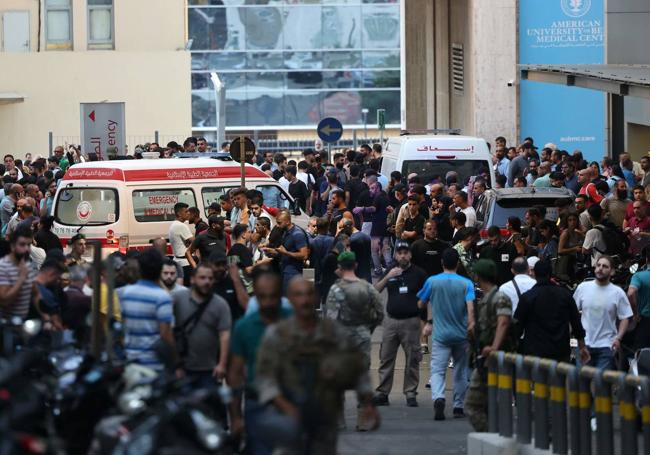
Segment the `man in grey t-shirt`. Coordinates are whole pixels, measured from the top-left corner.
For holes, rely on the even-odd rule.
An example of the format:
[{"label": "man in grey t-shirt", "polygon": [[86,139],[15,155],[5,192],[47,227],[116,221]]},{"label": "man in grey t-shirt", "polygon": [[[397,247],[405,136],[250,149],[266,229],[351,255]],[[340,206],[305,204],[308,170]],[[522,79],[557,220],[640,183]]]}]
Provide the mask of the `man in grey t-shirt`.
[{"label": "man in grey t-shirt", "polygon": [[[223,379],[226,373],[227,355],[229,348],[231,325],[231,316],[229,307],[225,300],[212,292],[214,284],[214,273],[211,267],[205,264],[200,264],[194,271],[191,288],[177,291],[172,294],[175,322],[175,327],[182,330],[184,339],[187,340],[185,352],[179,352],[185,373],[204,385]],[[177,333],[177,346],[181,351],[184,343],[179,343],[179,338]]]}]

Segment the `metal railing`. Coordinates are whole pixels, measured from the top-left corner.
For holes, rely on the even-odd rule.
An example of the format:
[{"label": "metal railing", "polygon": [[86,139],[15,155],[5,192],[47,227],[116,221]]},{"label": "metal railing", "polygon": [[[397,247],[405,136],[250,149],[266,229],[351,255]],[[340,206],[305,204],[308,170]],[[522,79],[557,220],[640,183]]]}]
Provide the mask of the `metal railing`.
[{"label": "metal railing", "polygon": [[[547,450],[552,446],[552,453],[567,454],[570,448],[572,454],[588,455],[592,453],[592,439],[591,418],[594,411],[597,425],[596,440],[596,454],[601,455],[615,454],[613,389],[617,391],[620,425],[620,454],[638,454],[637,415],[637,398],[639,404],[643,438],[643,453],[650,455],[650,379],[646,376],[635,376],[616,371],[602,370],[586,366],[579,368],[572,364],[510,353],[498,352],[488,357],[488,431],[506,437],[514,437],[520,444],[530,444],[533,439],[535,448]],[[516,424],[513,424],[513,391],[516,399]],[[592,385],[595,391],[595,399],[592,400]]]}]

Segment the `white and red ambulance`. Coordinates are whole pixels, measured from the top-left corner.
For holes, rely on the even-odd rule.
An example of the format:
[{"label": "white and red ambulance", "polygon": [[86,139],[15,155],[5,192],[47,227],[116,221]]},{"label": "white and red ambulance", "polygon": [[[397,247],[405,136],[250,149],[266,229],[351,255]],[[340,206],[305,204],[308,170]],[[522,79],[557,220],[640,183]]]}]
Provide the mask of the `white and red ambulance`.
[{"label": "white and red ambulance", "polygon": [[[237,162],[198,158],[194,159],[134,160],[91,162],[74,165],[66,173],[60,184],[55,197],[53,215],[55,219],[53,231],[65,244],[77,233],[83,233],[88,240],[98,240],[102,243],[104,255],[119,250],[146,248],[154,238],[167,238],[170,224],[175,219],[173,208],[176,203],[183,202],[200,210],[205,221],[207,217],[207,208],[229,190],[240,186],[240,166]],[[308,217],[295,205],[293,200],[275,180],[253,166],[245,165],[246,188],[260,190],[264,196],[264,204],[271,208],[290,208],[295,223],[302,227],[307,227]]]}]

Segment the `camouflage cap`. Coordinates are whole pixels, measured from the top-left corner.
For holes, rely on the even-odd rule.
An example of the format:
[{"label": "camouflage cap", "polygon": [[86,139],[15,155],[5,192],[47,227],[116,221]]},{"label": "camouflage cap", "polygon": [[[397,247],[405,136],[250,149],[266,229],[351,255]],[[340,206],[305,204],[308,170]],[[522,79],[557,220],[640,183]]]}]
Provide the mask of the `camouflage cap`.
[{"label": "camouflage cap", "polygon": [[337,262],[340,263],[352,263],[356,262],[356,255],[354,252],[348,251],[343,251],[338,255]]}]

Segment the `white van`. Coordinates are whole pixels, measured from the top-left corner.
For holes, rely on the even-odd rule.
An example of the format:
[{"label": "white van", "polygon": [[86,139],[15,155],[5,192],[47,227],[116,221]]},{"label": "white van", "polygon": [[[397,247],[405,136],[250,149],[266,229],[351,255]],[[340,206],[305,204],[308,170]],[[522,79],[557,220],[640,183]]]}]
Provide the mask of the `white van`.
[{"label": "white van", "polygon": [[[116,250],[141,249],[148,247],[152,238],[168,238],[169,226],[175,218],[173,208],[176,203],[183,202],[200,210],[203,219],[207,221],[207,208],[229,190],[240,186],[240,166],[237,162],[198,158],[194,159],[134,160],[93,162],[74,165],[65,174],[56,193],[53,211],[54,220],[53,231],[66,246],[71,237],[78,233],[84,234],[88,240],[101,240],[106,255]],[[300,209],[296,209],[293,200],[275,180],[253,166],[246,165],[246,186],[250,189],[257,189],[263,193],[265,206],[276,208],[288,208],[292,211],[295,224],[306,228],[309,219]]]},{"label": "white van", "polygon": [[489,176],[488,186],[493,187],[495,180],[495,176],[491,157],[485,140],[480,138],[456,135],[406,135],[389,138],[382,155],[382,163],[381,174],[389,178],[391,172],[396,170],[401,172],[405,180],[410,173],[416,173],[420,178],[422,184],[427,185],[433,180],[438,179],[443,182],[448,171],[455,171],[458,175],[458,183],[464,184],[469,177],[484,173]]}]

